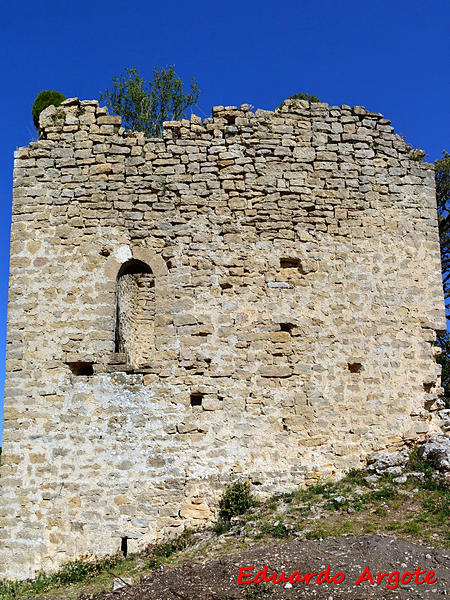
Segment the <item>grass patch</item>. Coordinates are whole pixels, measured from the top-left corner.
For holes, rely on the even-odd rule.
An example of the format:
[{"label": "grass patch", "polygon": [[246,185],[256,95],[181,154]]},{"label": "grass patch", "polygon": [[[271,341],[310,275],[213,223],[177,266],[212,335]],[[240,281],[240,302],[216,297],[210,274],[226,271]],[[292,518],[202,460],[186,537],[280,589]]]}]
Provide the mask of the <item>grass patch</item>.
[{"label": "grass patch", "polygon": [[82,559],[69,562],[62,566],[57,572],[51,574],[39,573],[33,580],[17,581],[0,581],[0,600],[11,600],[25,598],[45,592],[51,589],[65,587],[81,582],[94,579],[103,573],[116,568],[126,560],[119,555],[114,555],[97,559],[80,558]]},{"label": "grass patch", "polygon": [[262,582],[257,584],[253,583],[245,586],[244,591],[244,596],[245,600],[250,600],[264,597],[272,593],[272,589],[267,582]]},{"label": "grass patch", "polygon": [[157,568],[166,562],[172,555],[182,551],[195,543],[194,531],[191,529],[185,529],[179,536],[162,542],[157,544],[149,545],[147,548],[147,552],[150,556],[147,561],[147,565],[151,569]]},{"label": "grass patch", "polygon": [[168,562],[170,557],[181,552],[196,542],[195,532],[187,528],[177,537],[155,544],[149,545],[141,555],[129,555],[126,559],[120,554],[95,559],[84,558],[66,563],[55,574],[39,573],[33,580],[17,581],[0,581],[0,600],[17,600],[28,599],[44,593],[51,592],[56,594],[55,598],[61,598],[61,590],[64,589],[64,599],[77,598],[81,591],[85,591],[86,586],[90,586],[90,591],[97,592],[106,586],[111,586],[112,580],[116,577],[132,576],[138,573],[148,572]]}]

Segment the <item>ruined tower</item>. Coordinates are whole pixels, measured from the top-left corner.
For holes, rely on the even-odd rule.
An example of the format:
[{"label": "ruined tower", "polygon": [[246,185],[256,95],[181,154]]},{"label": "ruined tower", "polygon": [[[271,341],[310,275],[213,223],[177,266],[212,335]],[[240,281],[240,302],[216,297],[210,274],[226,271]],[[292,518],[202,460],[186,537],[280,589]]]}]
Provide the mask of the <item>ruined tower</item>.
[{"label": "ruined tower", "polygon": [[287,101],[276,111],[251,111],[249,106],[213,108],[212,118],[166,123],[163,140],[123,131],[120,121],[95,102],[70,99],[41,113],[42,139],[16,151],[12,232],[3,459],[0,484],[0,577],[26,577],[85,553],[102,554],[118,551],[125,536],[138,547],[169,531],[210,520],[223,487],[237,478],[249,479],[262,494],[291,489],[359,467],[377,450],[398,448],[440,426],[435,410],[441,375],[435,361],[435,332],[446,329],[432,165],[421,162],[381,115],[355,107]]}]

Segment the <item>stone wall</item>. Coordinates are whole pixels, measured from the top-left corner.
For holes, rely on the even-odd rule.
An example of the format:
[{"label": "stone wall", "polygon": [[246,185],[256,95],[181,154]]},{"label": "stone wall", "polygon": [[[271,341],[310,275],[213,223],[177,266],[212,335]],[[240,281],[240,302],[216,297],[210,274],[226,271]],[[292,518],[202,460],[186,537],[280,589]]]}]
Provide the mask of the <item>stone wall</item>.
[{"label": "stone wall", "polygon": [[[432,164],[422,163],[382,116],[356,107],[286,101],[277,111],[251,111],[249,107],[214,107],[212,118],[166,123],[163,139],[146,139],[141,133],[124,133],[119,120],[92,101],[69,100],[42,113],[43,138],[16,152],[12,232],[3,465],[1,469],[0,576],[26,577],[85,553],[102,554],[119,550],[122,536],[132,537],[136,548],[166,533],[211,520],[221,491],[235,478],[249,478],[260,495],[337,477],[350,468],[362,466],[374,451],[400,448],[439,426],[440,373],[435,361],[435,331],[445,329]],[[119,270],[131,259],[147,264],[154,278],[150,351],[134,362],[116,348],[116,301]]]}]

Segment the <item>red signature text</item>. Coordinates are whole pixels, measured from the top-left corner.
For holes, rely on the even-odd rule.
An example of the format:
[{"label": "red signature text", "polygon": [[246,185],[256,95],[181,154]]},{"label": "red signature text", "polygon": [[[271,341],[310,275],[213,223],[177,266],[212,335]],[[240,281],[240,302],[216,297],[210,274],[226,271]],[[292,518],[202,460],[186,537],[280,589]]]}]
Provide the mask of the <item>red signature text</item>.
[{"label": "red signature text", "polygon": [[[283,570],[279,575],[276,571],[269,574],[269,568],[266,564],[262,569],[254,573],[256,567],[252,566],[240,567],[237,580],[238,585],[253,584],[273,582],[273,584],[286,583],[322,584],[325,583],[341,584],[345,579],[345,575],[341,570],[332,575],[330,564],[325,569],[317,572],[307,572],[302,575],[299,571],[294,571],[287,575]],[[404,584],[412,583],[416,585],[436,583],[437,579],[433,570],[427,571],[417,567],[413,572],[407,571],[377,572],[374,576],[367,565],[353,585],[359,585],[365,582],[375,585],[384,585],[387,589],[395,590],[400,584]]]}]

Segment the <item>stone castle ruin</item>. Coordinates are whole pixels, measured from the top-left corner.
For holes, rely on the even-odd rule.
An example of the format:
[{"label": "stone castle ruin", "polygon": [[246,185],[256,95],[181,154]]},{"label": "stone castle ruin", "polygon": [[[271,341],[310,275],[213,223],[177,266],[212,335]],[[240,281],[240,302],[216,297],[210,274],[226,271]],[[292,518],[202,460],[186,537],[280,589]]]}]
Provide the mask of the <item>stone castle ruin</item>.
[{"label": "stone castle ruin", "polygon": [[126,538],[135,549],[165,534],[208,522],[226,485],[237,479],[249,479],[262,495],[306,485],[363,466],[371,455],[384,449],[399,449],[439,427],[440,367],[436,364],[435,331],[446,330],[432,165],[421,162],[381,115],[356,107],[286,101],[277,111],[251,111],[249,106],[213,108],[212,118],[166,122],[162,140],[123,130],[120,117],[110,115],[95,102],[70,99],[41,113],[42,139],[16,151],[11,256],[4,436],[0,486],[0,577],[26,577],[87,553],[100,555],[118,551]]}]

